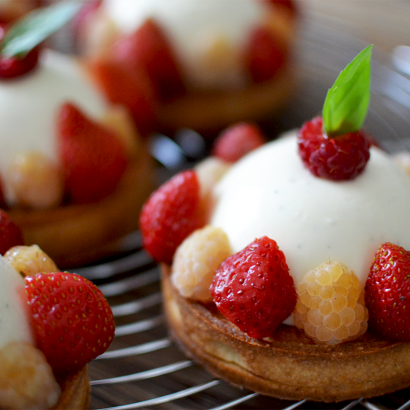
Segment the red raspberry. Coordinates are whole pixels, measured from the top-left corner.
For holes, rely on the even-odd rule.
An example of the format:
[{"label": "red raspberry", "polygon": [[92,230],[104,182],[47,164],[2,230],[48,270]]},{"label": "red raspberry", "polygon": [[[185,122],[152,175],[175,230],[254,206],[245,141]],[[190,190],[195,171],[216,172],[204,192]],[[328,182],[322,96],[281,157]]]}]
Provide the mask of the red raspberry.
[{"label": "red raspberry", "polygon": [[140,218],[140,223],[143,239],[143,243],[145,248],[152,256],[157,261],[171,264],[173,256],[177,248],[187,236],[195,230],[203,226],[203,216],[200,208],[200,188],[197,174],[191,170],[180,172],[153,193],[144,205]]},{"label": "red raspberry", "polygon": [[266,27],[259,27],[251,33],[249,42],[245,54],[245,64],[253,81],[257,83],[263,82],[271,79],[282,66],[287,58],[287,53],[286,49],[279,39],[275,37]]},{"label": "red raspberry", "polygon": [[[22,57],[7,57],[0,55],[0,78],[4,79],[11,78],[15,78],[23,75],[31,71],[37,66],[40,49],[41,47],[37,46],[29,52],[26,56]],[[0,26],[0,40],[4,39],[5,33],[5,28]]]},{"label": "red raspberry", "polygon": [[317,117],[312,120],[305,123],[299,131],[298,138],[299,154],[307,168],[315,175],[324,178],[334,180],[347,180],[352,179],[359,175],[364,169],[370,156],[369,150],[371,145],[365,133],[362,131],[353,132],[331,138],[324,134],[323,129],[323,118]]},{"label": "red raspberry", "polygon": [[0,254],[3,255],[13,246],[24,245],[24,240],[20,229],[14,222],[11,218],[9,214],[4,211],[0,209]]},{"label": "red raspberry", "polygon": [[262,132],[255,124],[243,122],[244,123],[239,123],[229,127],[220,134],[215,142],[213,149],[213,155],[214,155],[228,162],[235,162],[251,151],[259,147],[265,143],[265,138]]},{"label": "red raspberry", "polygon": [[365,285],[365,304],[369,311],[369,329],[387,340],[403,342],[410,342],[410,294],[410,252],[399,246],[391,243],[385,243],[380,246],[377,252]]},{"label": "red raspberry", "polygon": [[293,279],[289,274],[284,254],[279,249],[276,242],[265,236],[253,242],[241,251],[225,260],[218,269],[216,273],[210,289],[217,307],[224,316],[251,337],[260,338],[271,336],[275,330],[294,310],[297,299]]}]

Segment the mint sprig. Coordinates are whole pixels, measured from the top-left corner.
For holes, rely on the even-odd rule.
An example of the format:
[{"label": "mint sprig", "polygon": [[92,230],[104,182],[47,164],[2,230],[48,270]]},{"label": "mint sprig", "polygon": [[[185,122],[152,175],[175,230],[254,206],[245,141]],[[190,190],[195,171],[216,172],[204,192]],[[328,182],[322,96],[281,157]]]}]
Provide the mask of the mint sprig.
[{"label": "mint sprig", "polygon": [[0,47],[0,55],[7,57],[15,57],[22,58],[30,52],[35,47],[61,28],[73,18],[83,5],[78,1],[66,1],[51,5],[51,6],[35,10],[17,21],[10,29],[3,40]]},{"label": "mint sprig", "polygon": [[328,90],[324,104],[322,114],[324,127],[324,131],[330,138],[350,132],[358,131],[362,126],[366,117],[370,98],[370,84],[371,70],[370,63],[372,51],[372,44],[359,53],[346,67],[340,74],[331,88]]}]

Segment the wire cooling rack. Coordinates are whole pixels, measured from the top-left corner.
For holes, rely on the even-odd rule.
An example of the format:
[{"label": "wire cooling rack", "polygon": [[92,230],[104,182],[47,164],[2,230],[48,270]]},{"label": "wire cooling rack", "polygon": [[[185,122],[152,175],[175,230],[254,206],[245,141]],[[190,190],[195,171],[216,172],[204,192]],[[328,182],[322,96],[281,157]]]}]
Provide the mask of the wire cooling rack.
[{"label": "wire cooling rack", "polygon": [[[92,388],[90,405],[92,409],[108,409],[122,410],[146,408],[175,409],[297,409],[367,409],[371,410],[392,409],[403,410],[410,407],[410,389],[373,399],[363,399],[335,404],[324,404],[305,401],[291,402],[264,397],[250,391],[238,389],[221,380],[216,379],[181,353],[169,337],[162,312],[159,268],[141,248],[141,238],[138,231],[123,239],[121,257],[76,270],[96,283],[107,297],[113,309],[117,327],[114,342],[108,351],[88,366]],[[353,37],[342,34],[333,29],[330,21],[327,26],[323,20],[320,26],[302,27],[296,55],[296,65],[299,69],[300,86],[295,99],[280,119],[271,124],[273,133],[300,125],[304,121],[319,113],[327,90],[332,84],[341,69],[362,49],[367,45]],[[365,125],[374,137],[378,138],[382,147],[393,153],[405,149],[409,150],[410,108],[410,78],[390,65],[389,57],[374,49],[371,106]],[[206,145],[197,134],[190,132],[189,141],[198,141],[194,148],[185,145],[186,132],[176,136],[173,141],[164,136],[154,136],[151,146],[152,155],[163,165],[158,167],[160,180],[189,165],[189,159],[199,159],[206,151]]]}]

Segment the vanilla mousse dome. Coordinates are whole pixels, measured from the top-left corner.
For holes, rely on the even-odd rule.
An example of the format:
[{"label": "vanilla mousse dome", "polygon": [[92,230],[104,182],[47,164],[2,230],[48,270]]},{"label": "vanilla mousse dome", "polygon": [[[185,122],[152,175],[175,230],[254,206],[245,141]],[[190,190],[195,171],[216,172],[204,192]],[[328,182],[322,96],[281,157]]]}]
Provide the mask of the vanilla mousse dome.
[{"label": "vanilla mousse dome", "polygon": [[[213,204],[210,225],[222,228],[228,236],[234,253],[240,251],[255,239],[266,235],[276,241],[280,249],[284,252],[290,273],[296,283],[300,282],[305,274],[325,262],[339,262],[353,270],[364,287],[376,251],[383,242],[391,242],[410,250],[408,207],[410,200],[410,179],[403,169],[387,153],[376,147],[372,147],[369,161],[363,173],[353,180],[337,182],[316,177],[304,166],[298,154],[296,130],[252,152],[234,164],[215,187],[213,193]],[[291,317],[283,323],[293,324]]]},{"label": "vanilla mousse dome", "polygon": [[186,91],[182,97],[159,105],[157,116],[157,128],[175,130],[184,126],[193,128],[200,132],[222,127],[239,120],[264,117],[272,114],[285,104],[294,86],[293,71],[290,67],[289,58],[286,57],[282,67],[269,79],[255,84],[244,62],[252,34],[259,28],[265,28],[273,36],[285,53],[289,54],[296,34],[295,18],[286,7],[276,6],[272,3],[256,0],[211,0],[203,1],[181,0],[145,0],[141,1],[127,0],[103,0],[98,10],[91,19],[81,42],[82,53],[88,57],[103,56],[109,58],[110,48],[118,38],[134,33],[149,20],[153,21],[163,33],[170,48]]},{"label": "vanilla mousse dome", "polygon": [[59,165],[56,136],[57,132],[56,124],[58,115],[62,105],[67,102],[73,103],[87,115],[96,121],[102,121],[108,110],[108,104],[104,96],[90,80],[82,66],[76,59],[53,50],[46,49],[41,52],[39,66],[27,74],[14,80],[0,81],[0,121],[2,125],[2,131],[0,137],[0,177],[7,206],[15,206],[17,201],[10,183],[9,170],[17,155],[28,152],[35,152],[43,154],[52,164]]}]

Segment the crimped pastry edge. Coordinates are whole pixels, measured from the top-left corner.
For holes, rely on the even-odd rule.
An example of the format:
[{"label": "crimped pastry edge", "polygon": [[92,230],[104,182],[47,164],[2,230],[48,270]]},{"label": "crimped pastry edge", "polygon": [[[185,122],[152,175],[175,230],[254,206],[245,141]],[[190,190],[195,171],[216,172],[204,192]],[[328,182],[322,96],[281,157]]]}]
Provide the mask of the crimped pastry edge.
[{"label": "crimped pastry edge", "polygon": [[165,312],[172,336],[183,351],[217,377],[222,378],[237,386],[280,399],[334,402],[384,395],[410,386],[410,343],[394,343],[381,340],[368,332],[357,340],[333,346],[316,345],[295,327],[282,325],[271,340],[257,340],[249,337],[220,315],[212,304],[206,306],[182,297],[172,284],[169,277],[170,271],[168,266],[162,265],[162,281]]}]

